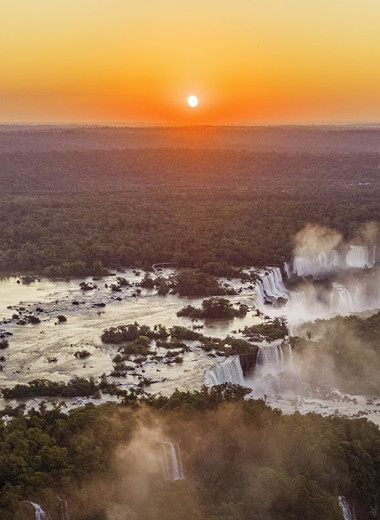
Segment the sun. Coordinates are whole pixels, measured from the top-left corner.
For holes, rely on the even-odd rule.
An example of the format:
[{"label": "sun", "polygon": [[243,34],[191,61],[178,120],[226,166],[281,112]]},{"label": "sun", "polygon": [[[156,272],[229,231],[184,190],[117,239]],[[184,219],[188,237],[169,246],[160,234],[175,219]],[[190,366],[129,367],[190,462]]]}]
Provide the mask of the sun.
[{"label": "sun", "polygon": [[193,108],[195,108],[198,104],[198,98],[194,95],[190,95],[187,100],[188,105]]}]

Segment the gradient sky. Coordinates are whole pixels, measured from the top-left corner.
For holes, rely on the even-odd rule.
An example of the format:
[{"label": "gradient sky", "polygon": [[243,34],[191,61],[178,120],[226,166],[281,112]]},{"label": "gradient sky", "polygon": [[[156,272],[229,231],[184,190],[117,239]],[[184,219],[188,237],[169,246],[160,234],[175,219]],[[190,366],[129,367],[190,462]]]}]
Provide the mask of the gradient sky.
[{"label": "gradient sky", "polygon": [[[241,124],[332,122],[380,122],[380,0],[0,0],[0,122],[32,122],[156,124]],[[199,107],[191,110],[185,103],[189,94],[198,95]]]}]

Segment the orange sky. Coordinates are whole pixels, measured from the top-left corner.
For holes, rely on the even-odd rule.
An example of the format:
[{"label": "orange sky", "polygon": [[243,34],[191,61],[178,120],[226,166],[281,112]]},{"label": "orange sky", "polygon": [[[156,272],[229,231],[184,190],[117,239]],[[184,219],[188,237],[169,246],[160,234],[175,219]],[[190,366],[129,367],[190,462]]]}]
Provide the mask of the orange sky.
[{"label": "orange sky", "polygon": [[[0,122],[34,122],[156,124],[238,124],[332,122],[380,122],[380,0],[34,0],[0,0]],[[189,94],[198,95],[199,106],[191,110],[185,103]]]}]

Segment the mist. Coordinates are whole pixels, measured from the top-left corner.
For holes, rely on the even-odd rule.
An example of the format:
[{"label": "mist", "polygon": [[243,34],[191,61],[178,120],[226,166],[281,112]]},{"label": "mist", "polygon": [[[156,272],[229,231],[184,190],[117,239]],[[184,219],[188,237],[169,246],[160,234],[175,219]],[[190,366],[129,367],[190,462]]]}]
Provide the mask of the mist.
[{"label": "mist", "polygon": [[373,396],[379,396],[380,387],[378,374],[380,369],[378,343],[376,336],[380,320],[380,270],[376,263],[376,248],[378,236],[378,225],[370,221],[354,231],[352,239],[346,241],[337,230],[308,223],[294,238],[294,261],[284,267],[289,278],[282,279],[280,269],[268,269],[258,289],[258,302],[262,312],[272,318],[285,318],[289,330],[290,340],[261,345],[255,369],[245,379],[254,397],[294,395],[327,397],[334,391]]}]

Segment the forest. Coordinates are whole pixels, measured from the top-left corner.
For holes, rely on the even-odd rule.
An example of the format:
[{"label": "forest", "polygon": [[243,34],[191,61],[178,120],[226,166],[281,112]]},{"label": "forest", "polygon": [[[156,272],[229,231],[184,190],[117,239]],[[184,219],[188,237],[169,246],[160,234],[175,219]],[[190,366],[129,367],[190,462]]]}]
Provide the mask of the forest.
[{"label": "forest", "polygon": [[360,223],[378,219],[380,212],[380,155],[375,153],[332,153],[326,154],[304,153],[297,154],[220,150],[172,149],[91,150],[0,153],[0,273],[32,272],[52,276],[83,276],[87,274],[100,275],[104,267],[112,269],[134,266],[149,269],[156,262],[171,262],[180,267],[201,268],[219,261],[226,266],[265,265],[280,265],[291,257],[293,247],[292,238],[308,221],[334,228],[350,239]]},{"label": "forest", "polygon": [[[286,150],[286,138],[276,148],[276,133],[250,148],[246,132],[241,146],[187,146],[185,130],[175,147],[163,136],[163,147],[151,146],[156,132],[134,135],[130,149],[123,141],[125,135],[114,128],[106,144],[101,131],[82,132],[78,141],[78,130],[66,131],[64,141],[52,132],[40,133],[38,147],[15,130],[0,132],[0,275],[23,274],[22,284],[36,276],[63,277],[102,276],[106,271],[130,267],[147,270],[140,287],[155,288],[160,296],[172,292],[184,297],[206,297],[197,307],[186,305],[178,313],[196,319],[243,316],[247,310],[244,305],[231,305],[224,297],[231,294],[214,276],[243,277],[242,266],[281,266],[293,256],[293,238],[307,223],[316,223],[341,232],[346,240],[352,239],[361,223],[380,220],[380,157],[378,145],[369,150],[362,134],[358,148],[330,145],[329,136],[319,133],[318,146],[313,149],[313,131],[297,131],[294,138],[303,142]],[[175,391],[171,397],[149,395],[143,383],[134,390],[122,390],[103,379],[74,378],[68,384],[31,377],[31,381],[2,391],[5,398],[37,398],[28,408],[7,406],[0,414],[0,516],[1,520],[30,520],[34,513],[31,502],[39,503],[52,518],[60,518],[60,500],[66,500],[74,520],[251,520],[342,520],[337,496],[345,496],[355,508],[357,520],[379,519],[380,481],[380,432],[376,425],[364,418],[352,420],[337,416],[283,414],[260,400],[247,399],[247,388],[227,384],[191,392]],[[378,395],[380,313],[366,317],[339,317],[305,326],[302,336],[291,338],[295,361],[305,368],[303,382]],[[187,340],[197,340],[205,352],[217,351],[218,357],[251,353],[253,342],[262,334],[273,340],[285,338],[287,327],[281,319],[244,328],[243,339],[229,338],[218,341],[181,326],[152,328],[122,321],[118,322],[104,330],[98,341],[106,348],[109,342],[121,345],[113,360],[114,374],[122,375],[131,356],[147,357],[153,339],[161,343],[173,363],[181,363]],[[182,454],[184,479],[165,482],[158,462],[160,445],[172,442]],[[69,408],[59,400],[88,395],[103,400],[104,394],[118,395],[120,402]],[[183,268],[167,280],[151,267],[162,262]],[[55,398],[53,404],[35,404],[45,397]],[[12,340],[4,339],[1,347],[10,352]],[[118,277],[113,290],[119,290],[124,278]]]},{"label": "forest", "polygon": [[[3,520],[22,520],[30,518],[31,506],[25,500],[36,502],[55,517],[58,510],[57,496],[67,501],[72,517],[81,520],[106,520],[112,510],[114,518],[118,518],[116,510],[140,520],[178,519],[191,520],[302,520],[341,519],[337,495],[345,495],[355,507],[358,520],[377,518],[375,506],[380,497],[380,432],[376,426],[364,419],[354,421],[335,417],[324,418],[316,414],[286,416],[266,406],[263,401],[244,400],[245,389],[230,384],[194,392],[176,392],[169,398],[159,396],[142,398],[138,403],[133,395],[126,396],[123,404],[89,405],[66,412],[58,403],[50,411],[43,404],[25,415],[16,409],[13,417],[0,423],[0,515]],[[160,467],[155,462],[159,443],[166,439],[180,444],[185,479],[164,483]]]}]

